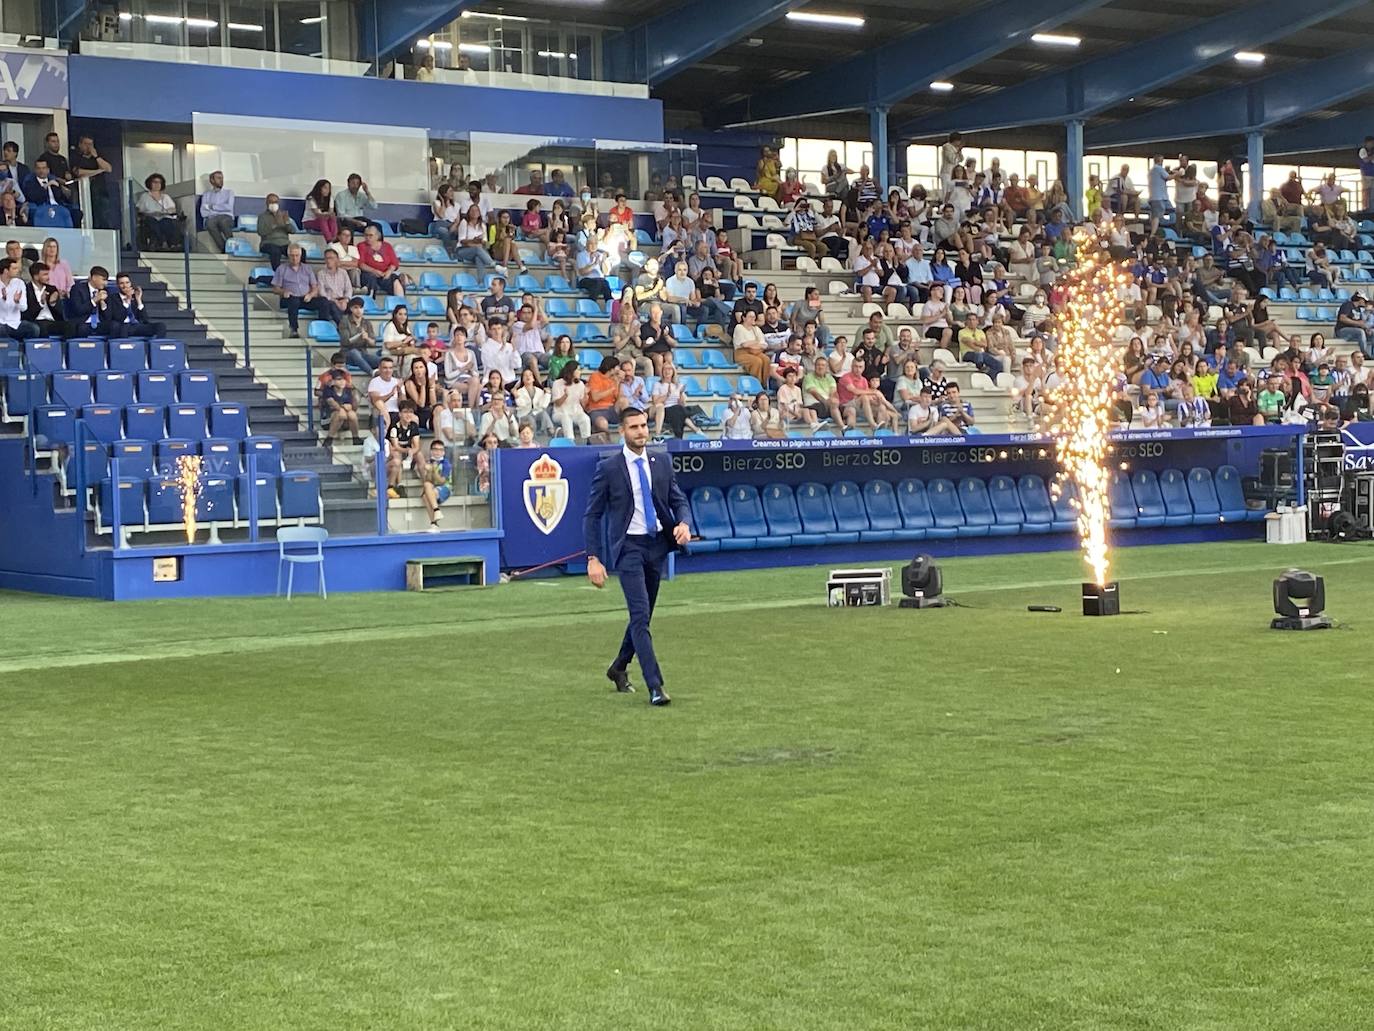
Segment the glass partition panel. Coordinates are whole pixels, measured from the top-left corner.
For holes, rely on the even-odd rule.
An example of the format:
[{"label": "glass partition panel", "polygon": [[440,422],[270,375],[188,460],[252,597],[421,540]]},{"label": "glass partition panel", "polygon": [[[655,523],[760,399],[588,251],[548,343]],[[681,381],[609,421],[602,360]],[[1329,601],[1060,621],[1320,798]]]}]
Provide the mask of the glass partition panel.
[{"label": "glass partition panel", "polygon": [[498,193],[510,193],[533,182],[543,182],[545,195],[557,195],[555,183],[562,183],[568,196],[577,195],[584,187],[603,200],[622,190],[633,200],[656,200],[671,180],[680,188],[684,176],[696,177],[698,168],[696,145],[635,141],[591,140],[484,133],[470,134],[471,175],[488,179],[489,188]]}]

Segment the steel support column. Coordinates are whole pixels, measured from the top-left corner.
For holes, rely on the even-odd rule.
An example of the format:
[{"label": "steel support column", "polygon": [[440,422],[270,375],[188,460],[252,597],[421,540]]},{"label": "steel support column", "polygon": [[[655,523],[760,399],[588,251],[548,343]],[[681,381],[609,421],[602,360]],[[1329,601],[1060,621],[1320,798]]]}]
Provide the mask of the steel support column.
[{"label": "steel support column", "polygon": [[1084,195],[1083,167],[1084,161],[1084,122],[1080,120],[1071,120],[1066,123],[1066,143],[1065,152],[1067,168],[1062,171],[1062,177],[1069,204],[1074,216],[1079,218],[1087,216]]}]

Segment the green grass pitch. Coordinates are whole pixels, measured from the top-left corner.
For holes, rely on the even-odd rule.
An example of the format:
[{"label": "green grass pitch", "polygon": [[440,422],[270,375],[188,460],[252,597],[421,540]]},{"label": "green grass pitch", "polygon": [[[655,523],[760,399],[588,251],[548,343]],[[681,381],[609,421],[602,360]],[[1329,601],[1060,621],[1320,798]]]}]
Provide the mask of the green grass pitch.
[{"label": "green grass pitch", "polygon": [[[943,562],[948,592],[965,607],[929,612],[825,609],[822,568],[691,576],[666,585],[654,632],[675,704],[665,711],[613,692],[603,673],[623,623],[620,594],[570,579],[411,595],[124,604],[0,595],[0,1029],[645,1029],[649,1031],[949,1029],[1356,1029],[1374,1026],[1374,684],[1369,658],[1374,621],[1374,546],[1217,544],[1117,551],[1124,616],[1092,620],[1077,614],[1078,556],[1064,553]],[[1305,634],[1269,632],[1271,578],[1291,564],[1324,573],[1337,630]],[[1027,603],[1062,604],[1060,615],[1028,614]]]}]

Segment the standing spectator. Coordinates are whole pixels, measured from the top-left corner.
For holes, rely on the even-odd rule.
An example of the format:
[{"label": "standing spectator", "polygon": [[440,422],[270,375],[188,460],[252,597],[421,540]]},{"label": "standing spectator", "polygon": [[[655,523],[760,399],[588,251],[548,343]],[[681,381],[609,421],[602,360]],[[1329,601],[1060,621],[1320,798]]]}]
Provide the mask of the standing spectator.
[{"label": "standing spectator", "polygon": [[821,171],[825,193],[831,197],[842,198],[846,196],[849,190],[849,183],[848,176],[854,172],[840,161],[836,150],[832,149],[828,152],[826,161]]},{"label": "standing spectator", "polygon": [[399,261],[392,246],[383,240],[381,229],[374,223],[366,228],[363,241],[359,248],[359,267],[362,288],[374,294],[389,293],[395,296],[404,296],[408,279],[400,270]]},{"label": "standing spectator", "polygon": [[147,230],[155,248],[164,251],[181,250],[182,236],[180,215],[175,202],[165,191],[167,183],[161,173],[154,173],[145,178],[145,192],[136,200],[136,211]]},{"label": "standing spectator", "polygon": [[27,339],[37,335],[38,327],[23,319],[28,307],[28,288],[22,279],[15,276],[15,267],[13,259],[7,257],[0,260],[0,327],[4,328],[6,336],[16,339]]},{"label": "standing spectator", "polygon": [[41,157],[35,160],[33,172],[22,185],[24,195],[29,203],[43,207],[62,207],[68,211],[74,227],[80,227],[83,221],[81,209],[75,204],[61,178],[51,171],[47,157]]},{"label": "standing spectator", "polygon": [[17,143],[12,141],[6,141],[0,149],[0,161],[11,175],[10,184],[16,188],[30,173],[30,168],[19,159],[19,147]]},{"label": "standing spectator", "polygon": [[216,170],[208,176],[209,187],[200,197],[200,212],[206,231],[210,236],[218,252],[223,252],[228,238],[233,234],[235,227],[235,196],[232,190],[225,188],[223,171]]},{"label": "standing spectator", "polygon": [[117,292],[108,299],[107,307],[110,338],[136,337],[157,338],[165,335],[165,325],[160,322],[152,322],[148,318],[143,301],[142,288],[133,284],[130,275],[121,272],[116,278]]},{"label": "standing spectator", "polygon": [[338,235],[339,223],[333,212],[332,183],[327,179],[319,179],[308,193],[306,199],[305,216],[302,222],[302,228],[320,233],[326,242],[334,240]]},{"label": "standing spectator", "polygon": [[566,182],[563,171],[558,168],[553,168],[550,173],[548,183],[546,183],[543,191],[546,196],[567,199],[571,199],[574,195],[571,185]]},{"label": "standing spectator", "polygon": [[354,230],[363,230],[372,223],[368,213],[376,210],[377,204],[371,195],[367,184],[358,173],[348,175],[345,190],[335,197],[333,207],[339,227],[347,227]]},{"label": "standing spectator", "polygon": [[280,307],[286,310],[288,315],[288,337],[299,338],[299,315],[302,309],[312,312],[318,317],[332,322],[336,321],[331,311],[332,306],[320,294],[316,277],[313,271],[303,260],[303,250],[299,244],[291,243],[287,251],[287,260],[277,266],[273,276],[272,289],[280,299]]},{"label": "standing spectator", "polygon": [[549,414],[550,394],[540,383],[535,370],[528,367],[521,371],[519,383],[514,391],[515,413],[518,421],[532,425],[536,432],[553,436],[553,424]]},{"label": "standing spectator", "polygon": [[[61,142],[57,132],[49,132],[45,137],[45,148],[40,157],[45,161],[53,176],[64,181],[69,178],[70,168],[68,161],[62,154]],[[38,159],[34,159],[36,165]]]},{"label": "standing spectator", "polygon": [[532,168],[529,172],[529,176],[527,184],[513,191],[515,195],[526,196],[542,196],[544,192],[544,178],[542,169]]},{"label": "standing spectator", "polygon": [[70,164],[70,171],[78,179],[89,179],[92,205],[91,223],[94,228],[115,228],[110,192],[110,185],[112,177],[112,167],[109,162],[99,156],[91,136],[82,135],[78,143],[78,152]]},{"label": "standing spectator", "polygon": [[282,209],[279,196],[271,192],[266,198],[265,210],[258,216],[256,229],[260,239],[259,252],[268,257],[274,270],[280,265],[286,256],[292,228],[292,221],[289,215]]}]

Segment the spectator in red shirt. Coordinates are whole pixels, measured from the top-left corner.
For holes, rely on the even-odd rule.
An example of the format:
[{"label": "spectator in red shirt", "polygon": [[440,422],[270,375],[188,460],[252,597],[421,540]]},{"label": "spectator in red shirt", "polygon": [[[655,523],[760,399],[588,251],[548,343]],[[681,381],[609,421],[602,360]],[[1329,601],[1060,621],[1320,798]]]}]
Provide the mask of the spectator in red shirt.
[{"label": "spectator in red shirt", "polygon": [[623,224],[633,232],[635,215],[632,209],[628,206],[625,193],[618,190],[614,199],[614,203],[607,216],[609,225]]},{"label": "spectator in red shirt", "polygon": [[890,425],[895,429],[895,409],[889,414],[885,409],[883,397],[880,390],[871,387],[865,369],[865,361],[861,358],[855,358],[849,372],[839,377],[837,383],[837,393],[846,428],[856,427],[860,413],[875,430],[879,425]]},{"label": "spectator in red shirt", "polygon": [[531,195],[542,196],[544,193],[544,179],[542,170],[536,169],[532,169],[529,174],[529,181],[526,185],[519,188],[513,192],[517,195]]},{"label": "spectator in red shirt", "polygon": [[375,294],[390,293],[396,296],[404,296],[408,279],[400,270],[399,261],[392,246],[383,240],[380,228],[372,223],[364,232],[364,240],[359,246],[359,265],[362,288]]},{"label": "spectator in red shirt", "polygon": [[794,205],[797,198],[806,195],[806,185],[800,180],[796,170],[789,168],[786,172],[786,177],[779,187],[779,202],[783,207]]}]

